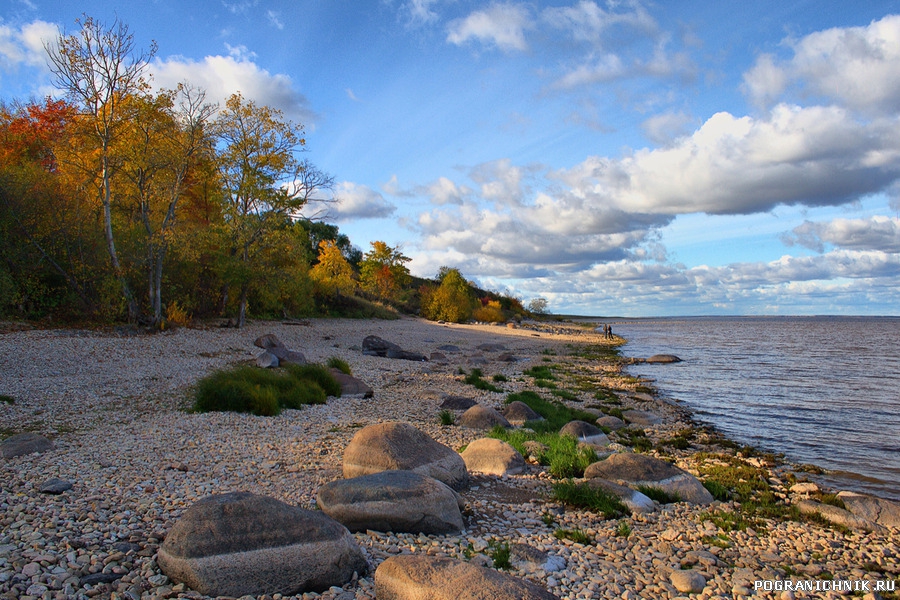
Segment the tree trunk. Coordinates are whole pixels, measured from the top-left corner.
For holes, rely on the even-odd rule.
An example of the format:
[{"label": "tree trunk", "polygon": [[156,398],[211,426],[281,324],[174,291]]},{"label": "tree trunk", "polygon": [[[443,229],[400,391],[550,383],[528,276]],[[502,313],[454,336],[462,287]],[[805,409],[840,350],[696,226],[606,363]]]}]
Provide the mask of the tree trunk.
[{"label": "tree trunk", "polygon": [[[104,230],[108,251],[113,269],[122,289],[123,296],[126,302],[129,323],[136,323],[140,315],[139,306],[131,290],[120,264],[117,254],[112,227],[111,214],[111,191],[108,158],[104,155],[102,167],[103,195],[102,201],[104,216]],[[104,149],[104,154],[109,150]]]}]

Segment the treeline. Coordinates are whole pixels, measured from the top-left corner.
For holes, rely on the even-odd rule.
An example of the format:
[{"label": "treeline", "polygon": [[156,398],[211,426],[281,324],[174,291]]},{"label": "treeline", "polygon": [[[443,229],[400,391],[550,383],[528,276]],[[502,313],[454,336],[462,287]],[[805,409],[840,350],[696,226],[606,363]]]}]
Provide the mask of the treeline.
[{"label": "treeline", "polygon": [[335,179],[301,157],[306,145],[303,128],[269,106],[261,106],[235,93],[221,107],[207,102],[203,91],[186,82],[174,90],[151,91],[144,71],[156,48],[139,52],[126,25],[116,21],[110,28],[86,16],[76,34],[61,36],[47,51],[56,86],[66,92],[66,98],[0,106],[0,316],[6,318],[128,322],[162,328],[195,318],[226,317],[241,327],[249,315],[271,317],[366,313],[373,310],[371,301],[438,320],[503,320],[526,311],[517,299],[474,289],[456,269],[443,268],[436,281],[415,279],[405,266],[409,258],[383,242],[373,242],[370,252],[361,252],[334,226],[300,216],[307,203],[326,201]]}]

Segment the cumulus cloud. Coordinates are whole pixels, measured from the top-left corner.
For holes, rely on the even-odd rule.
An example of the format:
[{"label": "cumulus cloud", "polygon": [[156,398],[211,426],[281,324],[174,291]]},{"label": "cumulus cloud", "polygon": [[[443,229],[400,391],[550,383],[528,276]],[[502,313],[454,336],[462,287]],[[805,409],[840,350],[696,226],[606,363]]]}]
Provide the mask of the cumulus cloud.
[{"label": "cumulus cloud", "polygon": [[373,219],[389,217],[396,211],[396,207],[390,203],[378,192],[366,186],[344,181],[338,184],[335,188],[334,193],[335,203],[330,205],[328,209],[328,219],[345,222],[360,219]]},{"label": "cumulus cloud", "polygon": [[503,51],[524,51],[528,47],[525,38],[525,31],[534,28],[528,9],[524,6],[505,3],[495,3],[486,9],[473,12],[465,18],[455,20],[449,23],[447,41],[457,45],[462,45],[471,40],[475,40],[487,46],[494,46]]},{"label": "cumulus cloud", "polygon": [[599,197],[623,211],[674,215],[701,212],[712,214],[748,214],[768,211],[779,205],[833,206],[852,201],[863,195],[881,190],[900,177],[900,140],[894,134],[895,120],[856,121],[844,110],[834,107],[802,107],[779,105],[766,118],[736,117],[728,113],[715,114],[692,135],[667,148],[641,150],[617,160],[592,156],[569,171],[561,171],[555,176],[581,193]]},{"label": "cumulus cloud", "polygon": [[207,56],[199,61],[176,56],[163,59],[156,58],[150,67],[154,82],[161,87],[173,89],[181,82],[188,81],[206,90],[209,101],[223,104],[228,97],[237,92],[261,105],[267,105],[280,109],[287,117],[308,127],[315,123],[316,115],[310,108],[307,98],[295,89],[293,81],[288,75],[270,73],[253,62],[251,53],[242,47],[232,48],[229,56]]},{"label": "cumulus cloud", "polygon": [[678,139],[683,137],[690,132],[690,126],[693,124],[694,120],[691,116],[684,113],[666,112],[651,117],[645,120],[641,127],[642,130],[648,139],[658,146],[668,146]]},{"label": "cumulus cloud", "polygon": [[432,203],[439,205],[450,204],[462,205],[465,198],[472,194],[472,190],[464,185],[458,185],[446,177],[440,177],[437,181],[425,187],[423,191],[430,197]]},{"label": "cumulus cloud", "polygon": [[39,20],[35,20],[18,28],[7,25],[0,25],[0,66],[5,71],[14,71],[21,67],[36,68],[46,68],[47,57],[44,47],[44,43],[53,43],[59,35],[59,28],[54,24]]},{"label": "cumulus cloud", "polygon": [[895,114],[900,108],[900,71],[896,68],[900,60],[900,15],[888,15],[863,27],[834,28],[813,33],[797,40],[786,40],[785,44],[794,52],[789,59],[781,61],[768,54],[759,57],[756,64],[744,75],[744,90],[752,100],[759,104],[764,105],[791,89],[828,98],[850,108],[872,114]]},{"label": "cumulus cloud", "polygon": [[784,236],[784,241],[789,245],[797,244],[814,250],[821,253],[825,251],[826,245],[853,250],[870,250],[891,253],[900,253],[900,217],[874,216],[867,219],[837,219],[827,222],[813,222],[807,221],[792,230],[791,234]]}]

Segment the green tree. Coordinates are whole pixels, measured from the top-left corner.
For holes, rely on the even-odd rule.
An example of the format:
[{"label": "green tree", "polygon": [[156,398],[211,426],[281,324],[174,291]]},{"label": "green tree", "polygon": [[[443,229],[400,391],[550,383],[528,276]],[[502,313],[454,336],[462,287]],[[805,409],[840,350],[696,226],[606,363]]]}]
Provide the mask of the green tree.
[{"label": "green tree", "polygon": [[440,283],[437,287],[424,291],[422,303],[423,314],[427,319],[447,321],[459,323],[467,321],[471,318],[474,306],[474,299],[471,287],[458,270],[453,268],[442,268],[439,274],[441,278]]},{"label": "green tree", "polygon": [[266,235],[284,223],[284,219],[295,215],[308,199],[308,190],[303,185],[303,164],[296,155],[305,145],[302,126],[285,119],[280,111],[244,99],[239,93],[229,97],[214,126],[221,149],[218,160],[224,207],[223,235],[227,245],[223,297],[226,301],[231,285],[239,288],[237,326],[244,326],[246,319],[248,298],[252,288],[265,282],[265,274],[256,267],[262,256],[260,252]]},{"label": "green tree", "polygon": [[411,260],[400,252],[399,247],[391,247],[382,241],[371,242],[372,250],[365,254],[360,264],[360,281],[363,288],[368,291],[376,294],[382,299],[395,299],[399,291],[408,285],[410,280],[409,269],[404,265]]},{"label": "green tree", "polygon": [[145,68],[156,51],[155,42],[148,52],[136,52],[133,36],[126,25],[116,20],[109,28],[91,17],[85,16],[75,22],[81,27],[77,34],[59,36],[56,45],[45,45],[56,87],[65,91],[71,101],[81,112],[83,119],[81,146],[84,160],[81,164],[89,168],[102,208],[105,240],[112,268],[121,288],[130,321],[135,322],[139,316],[139,307],[118,254],[113,226],[112,208],[114,196],[114,175],[119,166],[114,158],[114,146],[123,128],[134,116],[128,108],[128,98],[133,95],[146,93],[147,86],[144,77]]}]

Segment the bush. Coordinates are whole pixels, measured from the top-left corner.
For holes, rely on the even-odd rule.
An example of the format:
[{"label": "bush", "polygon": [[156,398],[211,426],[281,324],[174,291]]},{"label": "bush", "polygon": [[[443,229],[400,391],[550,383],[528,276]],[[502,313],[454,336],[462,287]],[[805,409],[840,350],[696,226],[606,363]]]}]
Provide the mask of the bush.
[{"label": "bush", "polygon": [[271,370],[246,365],[216,372],[200,380],[195,389],[193,410],[197,412],[223,411],[232,412],[244,412],[262,416],[275,416],[284,408],[299,408],[304,405],[325,403],[327,395],[340,395],[340,387],[325,367],[318,365],[289,365],[285,370]]},{"label": "bush", "polygon": [[472,314],[472,318],[477,321],[495,323],[501,323],[507,320],[500,306],[499,301],[490,301],[487,305],[475,309]]}]

